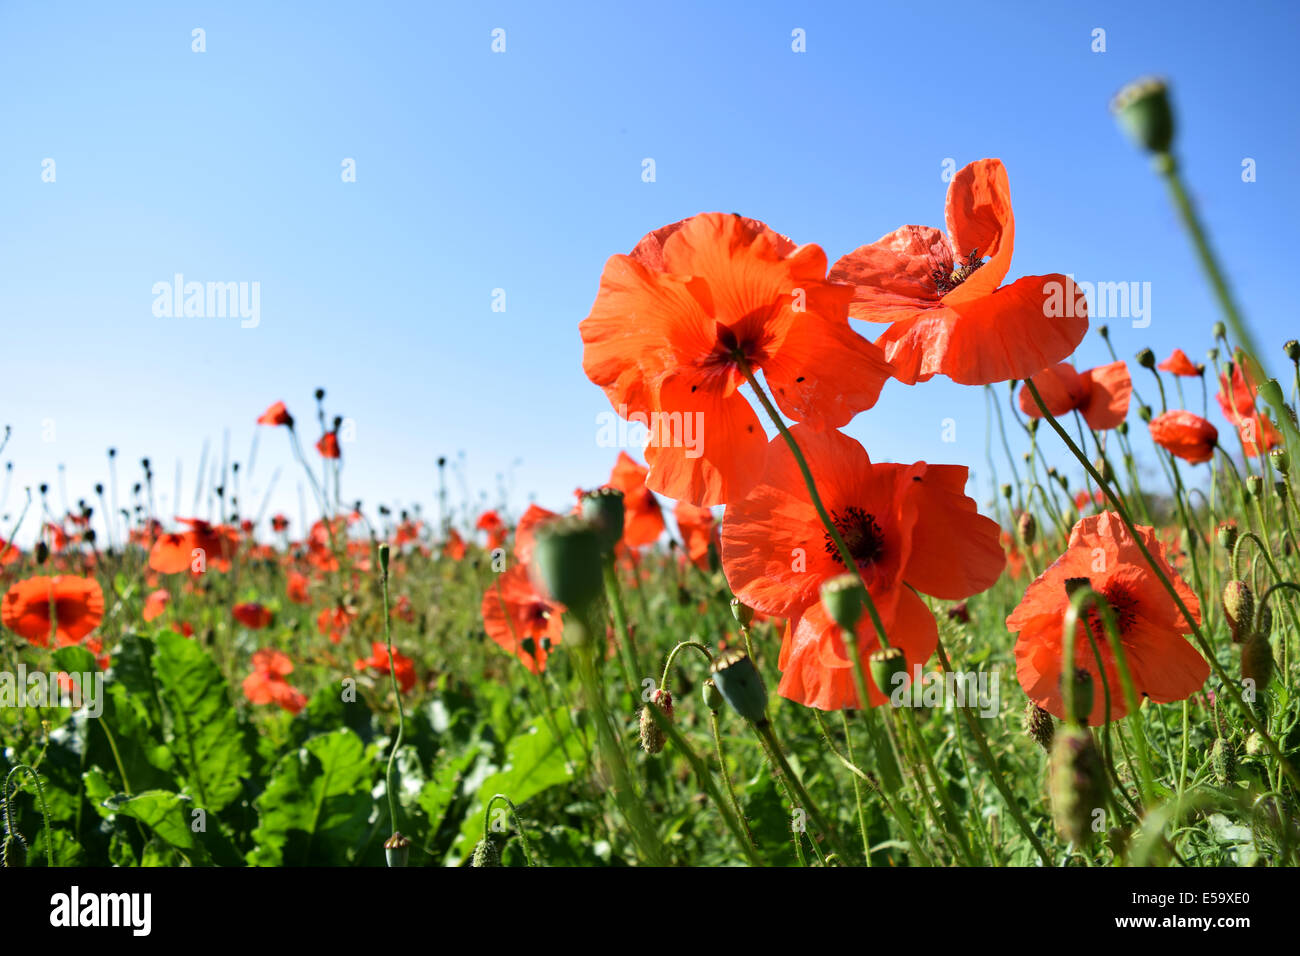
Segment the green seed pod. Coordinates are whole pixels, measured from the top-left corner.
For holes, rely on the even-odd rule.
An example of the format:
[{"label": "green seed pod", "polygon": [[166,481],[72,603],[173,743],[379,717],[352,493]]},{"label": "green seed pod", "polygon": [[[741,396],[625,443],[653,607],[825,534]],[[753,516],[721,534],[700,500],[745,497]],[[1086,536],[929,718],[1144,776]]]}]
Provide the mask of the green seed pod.
[{"label": "green seed pod", "polygon": [[1003,498],[1009,501],[1012,497],[1013,489],[1009,483],[1005,483],[1001,485],[1001,491]]},{"label": "green seed pod", "polygon": [[759,674],[749,657],[742,650],[730,650],[715,658],[709,670],[717,689],[735,712],[743,718],[755,723],[760,723],[766,719],[766,692]]},{"label": "green seed pod", "polygon": [[1055,725],[1052,717],[1049,712],[1028,700],[1023,719],[1024,728],[1027,735],[1038,743],[1046,752],[1050,753],[1055,734]]},{"label": "green seed pod", "polygon": [[822,603],[828,614],[842,630],[853,632],[863,611],[865,593],[861,581],[855,573],[845,573],[832,578],[823,583],[820,591]]},{"label": "green seed pod", "polygon": [[378,545],[378,557],[382,574],[386,579],[389,573],[390,555],[390,547],[388,543],[384,542]]},{"label": "green seed pod", "polygon": [[1108,460],[1103,456],[1097,459],[1094,463],[1094,468],[1106,483],[1112,482],[1114,478],[1113,470]]},{"label": "green seed pod", "polygon": [[1216,321],[1212,326],[1212,334],[1215,340],[1226,339],[1226,325],[1221,321]]},{"label": "green seed pod", "polygon": [[1247,477],[1245,484],[1247,493],[1251,498],[1256,498],[1260,497],[1263,491],[1263,481],[1261,477],[1257,475],[1251,475]]},{"label": "green seed pod", "polygon": [[1085,729],[1066,725],[1055,736],[1049,766],[1049,785],[1053,816],[1059,831],[1077,846],[1085,846],[1091,833],[1095,811],[1106,807],[1106,790],[1104,766],[1091,733]]},{"label": "green seed pod", "polygon": [[1021,539],[1026,546],[1032,546],[1036,538],[1036,521],[1032,512],[1023,512],[1018,519],[1018,531]]},{"label": "green seed pod", "polygon": [[1168,154],[1174,138],[1174,119],[1166,84],[1163,80],[1153,77],[1145,77],[1127,85],[1112,99],[1111,108],[1122,128],[1141,149],[1153,154]]},{"label": "green seed pod", "polygon": [[1116,430],[1120,436],[1125,437],[1129,434],[1129,426],[1127,420],[1121,422],[1116,426]]},{"label": "green seed pod", "polygon": [[1284,345],[1284,349],[1286,356],[1294,362],[1300,362],[1300,341],[1293,339],[1287,341]]},{"label": "green seed pod", "polygon": [[716,713],[723,705],[724,699],[721,693],[712,679],[709,679],[704,682],[703,689],[703,696],[705,704],[711,712]]},{"label": "green seed pod", "polygon": [[1222,595],[1222,607],[1232,635],[1232,642],[1239,644],[1245,642],[1253,632],[1255,609],[1253,593],[1246,581],[1232,580],[1225,585]]},{"label": "green seed pod", "polygon": [[600,536],[602,553],[609,556],[623,536],[625,517],[624,496],[622,491],[611,487],[604,487],[599,489],[585,493],[581,499],[580,513],[597,531]]},{"label": "green seed pod", "polygon": [[734,618],[743,628],[747,628],[752,622],[754,615],[753,609],[744,604],[737,598],[733,597],[730,603],[732,613]]},{"label": "green seed pod", "polygon": [[602,534],[591,523],[579,518],[565,517],[545,523],[538,528],[533,549],[532,568],[534,575],[550,597],[572,609],[583,609],[599,596],[603,588],[602,559]]},{"label": "green seed pod", "polygon": [[1144,423],[1150,423],[1152,419],[1153,415],[1151,407],[1144,404],[1141,404],[1138,409],[1139,416]]},{"label": "green seed pod", "polygon": [[1149,369],[1155,369],[1156,361],[1153,351],[1149,348],[1142,348],[1136,355],[1136,360],[1140,366]]},{"label": "green seed pod", "polygon": [[399,832],[394,832],[384,844],[386,860],[389,867],[405,867],[409,859],[410,840]]},{"label": "green seed pod", "polygon": [[488,836],[479,841],[474,850],[470,866],[476,868],[493,867],[501,867],[500,853],[492,838]]},{"label": "green seed pod", "polygon": [[49,556],[49,548],[47,543],[43,540],[39,540],[36,544],[34,551],[35,559],[38,565],[44,564],[47,560]]},{"label": "green seed pod", "polygon": [[1289,457],[1287,452],[1284,448],[1278,447],[1273,450],[1270,454],[1273,465],[1279,473],[1285,476],[1289,473]]},{"label": "green seed pod", "polygon": [[[907,664],[902,650],[894,645],[890,647],[878,649],[869,655],[868,661],[871,678],[877,689],[887,697],[907,678]],[[861,702],[861,706],[866,707],[868,702]]]},{"label": "green seed pod", "polygon": [[1238,529],[1235,522],[1228,521],[1219,525],[1217,533],[1220,545],[1226,552],[1231,552],[1235,546],[1238,536]]},{"label": "green seed pod", "polygon": [[1222,737],[1216,737],[1210,752],[1210,756],[1216,782],[1222,787],[1232,782],[1234,778],[1236,761],[1235,748],[1226,740]]},{"label": "green seed pod", "polygon": [[1268,639],[1257,634],[1242,646],[1241,673],[1243,680],[1252,680],[1257,693],[1267,687],[1273,675],[1275,664],[1272,649]]},{"label": "green seed pod", "polygon": [[[662,751],[667,738],[653,715],[650,704],[646,704],[641,710],[639,725],[640,739],[643,750],[650,755],[656,755]],[[652,702],[659,706],[670,721],[673,715],[673,706],[671,694],[667,691],[657,689],[652,696]]]}]

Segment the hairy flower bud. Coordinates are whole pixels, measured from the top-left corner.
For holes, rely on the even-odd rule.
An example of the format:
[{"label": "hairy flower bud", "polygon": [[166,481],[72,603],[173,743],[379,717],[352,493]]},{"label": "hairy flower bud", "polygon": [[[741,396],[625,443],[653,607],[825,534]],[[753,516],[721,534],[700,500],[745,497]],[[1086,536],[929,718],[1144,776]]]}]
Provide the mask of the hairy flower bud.
[{"label": "hairy flower bud", "polygon": [[[641,745],[647,754],[656,755],[662,751],[666,740],[666,735],[657,722],[651,709],[651,704],[647,703],[642,709],[639,726]],[[668,720],[673,719],[673,704],[671,694],[665,689],[656,689],[652,696],[652,703],[659,706]]]},{"label": "hairy flower bud", "polygon": [[500,853],[493,840],[490,836],[486,836],[476,844],[471,861],[471,867],[477,868],[494,867],[501,867]]},{"label": "hairy flower bud", "polygon": [[1252,681],[1256,691],[1264,689],[1270,682],[1274,672],[1275,664],[1271,645],[1266,637],[1256,634],[1242,646],[1241,673],[1242,679]]},{"label": "hairy flower bud", "polygon": [[1023,721],[1024,728],[1027,735],[1034,740],[1046,751],[1050,753],[1055,734],[1055,724],[1050,713],[1030,700],[1026,706]]},{"label": "hairy flower bud", "polygon": [[1026,546],[1032,546],[1036,537],[1036,520],[1031,512],[1026,511],[1021,514],[1018,520],[1018,531],[1021,539]]},{"label": "hairy flower bud", "polygon": [[1231,580],[1225,585],[1222,595],[1222,607],[1232,635],[1232,642],[1238,644],[1245,642],[1253,632],[1255,613],[1254,593],[1246,582],[1239,580]]},{"label": "hairy flower bud", "polygon": [[1049,768],[1049,787],[1054,820],[1061,833],[1077,846],[1085,845],[1091,832],[1095,811],[1105,809],[1106,799],[1105,769],[1091,733],[1085,729],[1066,725],[1058,731],[1053,744]]}]

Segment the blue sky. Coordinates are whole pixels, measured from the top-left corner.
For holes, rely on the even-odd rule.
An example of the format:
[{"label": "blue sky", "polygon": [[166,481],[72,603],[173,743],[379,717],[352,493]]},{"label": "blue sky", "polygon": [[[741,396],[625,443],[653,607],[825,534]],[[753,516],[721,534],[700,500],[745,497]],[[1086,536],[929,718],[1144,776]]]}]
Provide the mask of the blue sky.
[{"label": "blue sky", "polygon": [[[1296,334],[1288,226],[1300,219],[1295,111],[1297,6],[1291,3],[1215,5],[989,3],[983,6],[837,3],[655,4],[68,4],[10,1],[0,4],[0,97],[5,133],[0,158],[0,303],[6,359],[0,367],[0,423],[12,424],[13,483],[4,510],[15,514],[24,485],[56,484],[62,462],[73,501],[106,477],[105,448],[118,447],[124,486],[148,455],[165,498],[182,461],[181,515],[188,513],[203,440],[244,458],[260,411],[283,398],[314,442],[313,389],[326,387],[328,408],[355,421],[355,440],[345,445],[344,496],[374,503],[433,502],[437,455],[464,456],[467,483],[496,497],[497,475],[508,475],[517,510],[532,496],[555,508],[606,477],[617,451],[596,445],[597,418],[609,405],[583,375],[577,325],[591,306],[604,260],[657,226],[703,210],[740,211],[837,257],[905,223],[943,225],[943,163],[999,156],[1008,166],[1018,230],[1011,276],[1066,271],[1083,280],[1151,283],[1151,326],[1109,321],[1122,357],[1148,345],[1163,357],[1175,344],[1202,360],[1216,312],[1158,180],[1108,115],[1107,100],[1124,82],[1151,71],[1172,79],[1185,172],[1272,368],[1281,372],[1280,342]],[[939,379],[911,388],[895,383],[847,429],[879,460],[962,462],[984,477],[984,397]],[[156,318],[152,287],[179,272],[191,281],[259,282],[260,324],[242,329],[238,318]],[[244,510],[251,511],[277,466],[284,469],[272,506],[297,518],[297,474],[282,435],[265,429]],[[1076,355],[1081,368],[1108,357],[1093,332]],[[1257,182],[1242,183],[1241,162],[1256,160]],[[941,441],[943,419],[955,418],[957,442]],[[642,159],[655,159],[656,182],[642,182]],[[791,51],[793,29],[806,31],[806,53]],[[206,53],[191,51],[193,29],[205,30]],[[506,52],[491,51],[493,29],[505,29]],[[1106,30],[1106,52],[1092,52],[1094,28]],[[354,158],[357,182],[342,182],[342,162]],[[505,289],[506,312],[492,312],[493,289]],[[43,160],[55,160],[55,182],[42,182]]]}]

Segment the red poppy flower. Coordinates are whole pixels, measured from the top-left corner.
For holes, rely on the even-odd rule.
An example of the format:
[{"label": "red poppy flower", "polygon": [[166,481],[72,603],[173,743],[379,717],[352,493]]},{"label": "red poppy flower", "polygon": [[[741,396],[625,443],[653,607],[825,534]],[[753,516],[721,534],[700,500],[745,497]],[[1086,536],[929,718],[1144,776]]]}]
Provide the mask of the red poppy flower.
[{"label": "red poppy flower", "polygon": [[151,592],[145,600],[142,615],[144,622],[151,622],[163,614],[170,600],[170,593],[164,589],[158,589]]},{"label": "red poppy flower", "polygon": [[[1018,680],[1032,701],[1062,720],[1066,717],[1061,686],[1064,617],[1069,605],[1066,581],[1086,578],[1093,590],[1104,596],[1115,613],[1127,662],[1137,694],[1162,704],[1184,699],[1201,688],[1209,674],[1209,664],[1184,637],[1192,629],[1156,576],[1117,514],[1107,512],[1081,519],[1072,530],[1066,552],[1028,587],[1021,603],[1006,620],[1008,630],[1020,633],[1015,647]],[[1101,674],[1087,634],[1090,629],[1100,651],[1111,698],[1110,720],[1118,720],[1128,712],[1107,634],[1095,611],[1081,620],[1074,647],[1075,667],[1087,670],[1093,678],[1093,707],[1087,723],[1097,726],[1107,719]],[[1168,564],[1166,553],[1152,528],[1138,527],[1138,535],[1171,581],[1196,622],[1200,623],[1200,608],[1195,594]]]},{"label": "red poppy flower", "polygon": [[276,401],[256,420],[258,424],[273,426],[283,425],[292,427],[294,420],[287,410],[285,403],[281,401]]},{"label": "red poppy flower", "polygon": [[39,576],[17,582],[8,589],[0,607],[0,618],[5,626],[33,645],[47,647],[52,631],[59,646],[76,644],[98,626],[103,618],[105,605],[101,587],[95,579],[69,576]]},{"label": "red poppy flower", "polygon": [[272,517],[271,522],[273,531],[280,533],[286,531],[289,525],[289,519],[281,513],[278,513]]},{"label": "red poppy flower", "polygon": [[941,373],[962,384],[985,384],[1029,377],[1070,356],[1088,328],[1086,301],[1071,279],[1063,275],[1032,276],[1001,286],[1008,272],[1014,243],[1014,225],[1007,172],[999,159],[983,159],[962,168],[950,182],[945,211],[947,234],[930,227],[906,226],[839,259],[829,277],[854,284],[856,291],[849,313],[855,318],[892,324],[877,341],[895,367],[895,376],[909,385]]},{"label": "red poppy flower", "polygon": [[287,656],[277,650],[261,649],[253,655],[253,672],[243,682],[243,689],[247,699],[254,704],[274,703],[293,714],[300,712],[307,703],[306,696],[286,682],[285,678],[293,671],[293,664]]},{"label": "red poppy flower", "polygon": [[357,616],[357,612],[354,608],[343,605],[335,605],[320,612],[317,617],[316,622],[318,630],[322,635],[326,635],[332,643],[338,644],[349,631],[352,624]]},{"label": "red poppy flower", "polygon": [[[946,600],[960,600],[992,586],[1006,564],[996,523],[982,515],[964,492],[968,471],[963,466],[872,463],[862,445],[841,433],[796,426],[793,433],[817,479],[822,499],[852,555],[880,614],[890,643],[903,649],[909,669],[930,657],[938,636],[933,618],[912,589]],[[746,498],[728,505],[721,530],[723,569],[735,595],[747,606],[791,621],[781,653],[781,695],[824,710],[859,706],[852,670],[840,633],[820,604],[821,583],[846,571],[839,554],[818,517],[799,470],[783,439],[773,441],[761,481]],[[880,645],[868,615],[862,615],[859,646],[864,659]],[[871,686],[871,704],[879,704],[887,698]]]},{"label": "red poppy flower", "polygon": [[310,604],[310,599],[308,591],[309,583],[308,579],[303,573],[292,571],[287,575],[286,584],[286,594],[289,600],[295,604],[304,605]]},{"label": "red poppy flower", "polygon": [[339,459],[341,454],[337,431],[326,431],[316,444],[316,448],[321,456],[327,459]]},{"label": "red poppy flower", "polygon": [[[357,670],[373,669],[384,676],[390,673],[389,654],[385,642],[373,641],[372,646],[372,654],[370,658],[358,659],[355,664]],[[417,677],[414,662],[394,649],[392,656],[396,678],[401,692],[407,692],[415,685]]]},{"label": "red poppy flower", "polygon": [[718,522],[710,509],[697,507],[685,502],[679,502],[674,511],[674,517],[681,536],[687,559],[703,570],[708,570],[710,566],[710,546],[720,557],[721,547]]},{"label": "red poppy flower", "polygon": [[466,543],[456,529],[452,528],[448,530],[448,536],[446,542],[444,542],[442,550],[444,555],[456,561],[460,561],[464,559],[466,552]]},{"label": "red poppy flower", "polygon": [[475,529],[487,532],[488,542],[487,546],[489,550],[494,550],[504,544],[508,529],[498,513],[494,510],[490,510],[481,514],[477,520]]},{"label": "red poppy flower", "polygon": [[518,658],[533,673],[539,674],[544,670],[549,652],[559,644],[563,631],[562,606],[548,600],[540,594],[532,582],[525,567],[518,565],[498,576],[485,592],[481,604],[485,632],[495,643]]},{"label": "red poppy flower", "polygon": [[1158,370],[1169,372],[1177,376],[1188,377],[1197,377],[1201,374],[1201,370],[1188,357],[1181,349],[1175,348],[1169,358],[1157,365]]},{"label": "red poppy flower", "polygon": [[623,492],[625,518],[622,542],[632,549],[654,544],[666,528],[660,505],[656,497],[645,485],[650,470],[640,465],[625,452],[621,452],[611,473],[608,486]]},{"label": "red poppy flower", "polygon": [[1149,431],[1154,442],[1174,455],[1195,464],[1210,461],[1217,445],[1218,435],[1217,429],[1208,421],[1186,410],[1173,410],[1154,417],[1149,424]]},{"label": "red poppy flower", "polygon": [[1252,377],[1241,362],[1231,362],[1231,375],[1219,375],[1220,389],[1215,396],[1226,419],[1236,427],[1246,455],[1255,458],[1281,444],[1281,436],[1268,418],[1257,410],[1257,388]]},{"label": "red poppy flower", "polygon": [[58,553],[62,552],[67,546],[69,540],[66,531],[58,524],[47,522],[44,526],[48,546],[51,552]]},{"label": "red poppy flower", "polygon": [[402,595],[397,598],[390,612],[390,616],[407,623],[413,623],[415,619],[415,615],[412,603],[410,599],[407,595]]},{"label": "red poppy flower", "polygon": [[273,614],[269,609],[257,602],[249,602],[234,606],[232,610],[232,616],[246,627],[253,630],[258,630],[264,628],[270,624],[273,618]]},{"label": "red poppy flower", "polygon": [[520,519],[515,531],[514,552],[517,561],[521,564],[527,565],[530,560],[536,532],[539,526],[559,516],[556,512],[551,511],[535,504],[531,504]]},{"label": "red poppy flower", "polygon": [[23,556],[21,550],[15,545],[0,537],[0,566],[5,566],[20,562]]},{"label": "red poppy flower", "polygon": [[[1131,376],[1124,361],[1119,361],[1080,373],[1067,363],[1061,363],[1037,373],[1031,379],[1049,412],[1057,418],[1077,410],[1092,430],[1099,431],[1115,428],[1126,418],[1132,391]],[[1019,395],[1019,404],[1023,412],[1034,418],[1042,418],[1041,413],[1027,386],[1022,386]]]},{"label": "red poppy flower", "polygon": [[602,387],[618,414],[649,429],[647,486],[653,491],[700,506],[739,498],[761,470],[767,440],[757,414],[737,389],[745,381],[739,362],[762,371],[778,406],[788,417],[824,428],[843,426],[858,412],[874,405],[890,369],[879,349],[850,328],[846,309],[852,289],[826,280],[826,256],[817,245],[798,246],[761,223],[734,215],[707,213],[667,226],[644,238],[631,256],[615,255],[607,261],[591,314],[579,325],[584,344],[584,368],[590,380]]},{"label": "red poppy flower", "polygon": [[1091,505],[1102,505],[1105,501],[1105,496],[1103,492],[1098,489],[1090,492],[1084,488],[1075,494],[1074,499],[1074,503],[1077,510],[1081,513]]}]

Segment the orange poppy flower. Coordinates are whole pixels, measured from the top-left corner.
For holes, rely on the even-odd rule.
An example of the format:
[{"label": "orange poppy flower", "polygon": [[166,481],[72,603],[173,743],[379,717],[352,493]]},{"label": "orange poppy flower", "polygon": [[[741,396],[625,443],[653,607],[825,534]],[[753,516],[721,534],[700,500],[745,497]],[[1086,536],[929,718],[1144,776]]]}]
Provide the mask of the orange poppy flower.
[{"label": "orange poppy flower", "polygon": [[878,341],[900,380],[910,385],[942,373],[958,383],[978,385],[1029,377],[1070,356],[1088,328],[1086,301],[1071,279],[1063,275],[1029,276],[1002,287],[1010,266],[1014,239],[1014,224],[1007,173],[1000,160],[984,158],[958,171],[949,185],[945,213],[947,233],[931,227],[905,226],[839,259],[829,277],[854,284],[856,291],[849,313],[855,318],[891,324]]},{"label": "orange poppy flower", "polygon": [[1240,362],[1231,362],[1231,375],[1223,374],[1219,375],[1220,389],[1215,397],[1225,418],[1237,428],[1245,453],[1249,457],[1257,457],[1281,444],[1281,436],[1268,417],[1257,410],[1257,388],[1251,375]]},{"label": "orange poppy flower", "polygon": [[76,644],[97,627],[103,619],[105,606],[101,587],[95,579],[70,576],[39,576],[17,582],[7,590],[0,608],[0,622],[33,645],[47,647],[52,631],[59,646]]},{"label": "orange poppy flower", "polygon": [[308,579],[303,573],[292,571],[287,575],[286,584],[286,595],[291,602],[301,605],[311,604],[308,591],[309,583]]},{"label": "orange poppy flower", "polygon": [[623,492],[625,517],[622,542],[632,549],[654,544],[666,528],[660,505],[655,495],[645,486],[649,470],[640,465],[625,452],[621,452],[611,473],[608,486]]},{"label": "orange poppy flower", "polygon": [[543,597],[532,582],[525,567],[520,565],[500,574],[485,592],[481,604],[484,628],[489,637],[501,647],[518,658],[532,673],[539,674],[544,670],[549,653],[559,644],[563,631],[562,606]]},{"label": "orange poppy flower", "polygon": [[850,328],[846,306],[853,290],[826,280],[826,256],[817,245],[798,246],[761,223],[734,215],[707,213],[664,227],[642,240],[632,255],[616,255],[607,260],[592,311],[580,325],[584,347],[584,368],[590,380],[603,388],[618,414],[649,429],[647,486],[653,491],[700,506],[739,498],[760,472],[767,442],[759,417],[737,388],[745,382],[738,360],[763,373],[777,405],[790,418],[823,428],[844,426],[857,412],[873,406],[891,369],[878,348]]},{"label": "orange poppy flower", "polygon": [[703,570],[708,570],[710,566],[710,546],[720,557],[721,547],[718,522],[710,509],[697,507],[685,502],[679,502],[674,511],[674,517],[680,534],[687,559]]},{"label": "orange poppy flower", "polygon": [[[396,678],[401,692],[408,692],[415,684],[417,678],[414,661],[394,649],[392,656]],[[385,642],[372,641],[372,657],[357,660],[354,667],[358,670],[372,669],[382,675],[387,675],[390,671],[389,655]]]},{"label": "orange poppy flower", "polygon": [[1202,372],[1181,349],[1175,348],[1169,358],[1157,365],[1159,370],[1168,372],[1177,376],[1188,377],[1198,377]]},{"label": "orange poppy flower", "polygon": [[281,401],[276,401],[256,420],[258,424],[273,426],[283,425],[292,427],[294,420],[287,410],[285,403]]},{"label": "orange poppy flower", "polygon": [[[964,466],[872,463],[860,443],[836,431],[818,432],[803,425],[791,429],[817,479],[822,500],[851,553],[879,612],[890,643],[903,649],[909,669],[929,658],[938,636],[932,616],[912,589],[946,600],[960,600],[992,586],[1006,564],[996,523],[978,513],[975,503],[964,492],[968,471]],[[783,439],[773,441],[761,480],[746,498],[727,506],[721,532],[723,570],[735,595],[747,606],[790,621],[781,653],[781,695],[824,710],[859,706],[851,665],[838,629],[819,602],[821,583],[846,571],[839,554],[816,513],[799,470]],[[867,614],[859,625],[859,647],[864,660],[880,644]],[[871,704],[879,704],[887,698],[871,686]]]},{"label": "orange poppy flower", "polygon": [[489,550],[494,550],[504,544],[508,530],[507,526],[495,510],[490,510],[481,514],[476,521],[476,529],[486,532],[488,539],[487,546]]},{"label": "orange poppy flower", "polygon": [[232,616],[247,628],[257,630],[264,628],[272,622],[273,614],[269,609],[257,602],[250,602],[237,605],[232,608]]},{"label": "orange poppy flower", "polygon": [[145,600],[142,613],[142,617],[145,622],[151,622],[163,614],[170,600],[170,593],[164,589],[158,589],[151,592]]},{"label": "orange poppy flower", "polygon": [[354,608],[339,604],[323,610],[318,614],[316,621],[318,630],[322,635],[326,635],[332,643],[338,644],[349,631],[351,626],[357,616],[357,612]]},{"label": "orange poppy flower", "polygon": [[328,459],[339,459],[341,455],[340,447],[337,431],[326,431],[316,444],[316,448],[322,457]]},{"label": "orange poppy flower", "polygon": [[0,537],[0,566],[5,566],[20,562],[23,556],[21,550],[15,545]]},{"label": "orange poppy flower", "polygon": [[[1161,704],[1181,700],[1200,689],[1209,675],[1209,664],[1183,636],[1192,630],[1146,561],[1133,538],[1114,511],[1083,518],[1072,529],[1066,552],[1029,586],[1020,604],[1005,621],[1009,630],[1020,633],[1015,646],[1018,679],[1031,701],[1063,720],[1065,716],[1062,688],[1063,620],[1069,605],[1067,580],[1087,578],[1093,590],[1104,596],[1114,610],[1127,662],[1137,694]],[[1087,723],[1096,727],[1107,719],[1101,674],[1082,617],[1074,648],[1075,667],[1087,670],[1093,679],[1093,707]],[[1108,638],[1099,616],[1090,611],[1086,622],[1100,651],[1111,696],[1110,720],[1120,719],[1128,712]],[[1137,527],[1141,539],[1171,581],[1196,622],[1200,623],[1200,608],[1195,594],[1169,565],[1165,549],[1152,528]]]},{"label": "orange poppy flower", "polygon": [[[1100,431],[1115,428],[1127,417],[1132,390],[1131,376],[1124,361],[1119,361],[1079,373],[1068,363],[1061,363],[1035,374],[1031,379],[1049,412],[1057,418],[1078,410],[1091,430]],[[1041,413],[1027,386],[1022,386],[1018,396],[1021,411],[1032,417],[1041,419]]]},{"label": "orange poppy flower", "polygon": [[291,660],[281,652],[270,649],[261,649],[253,655],[253,673],[246,677],[242,685],[246,697],[251,703],[258,704],[274,703],[293,714],[300,712],[307,703],[306,696],[290,685],[285,679],[294,669]]},{"label": "orange poppy flower", "polygon": [[1149,424],[1149,431],[1154,442],[1174,455],[1195,464],[1210,461],[1217,445],[1218,435],[1217,429],[1208,421],[1186,410],[1173,410],[1154,417]]}]

